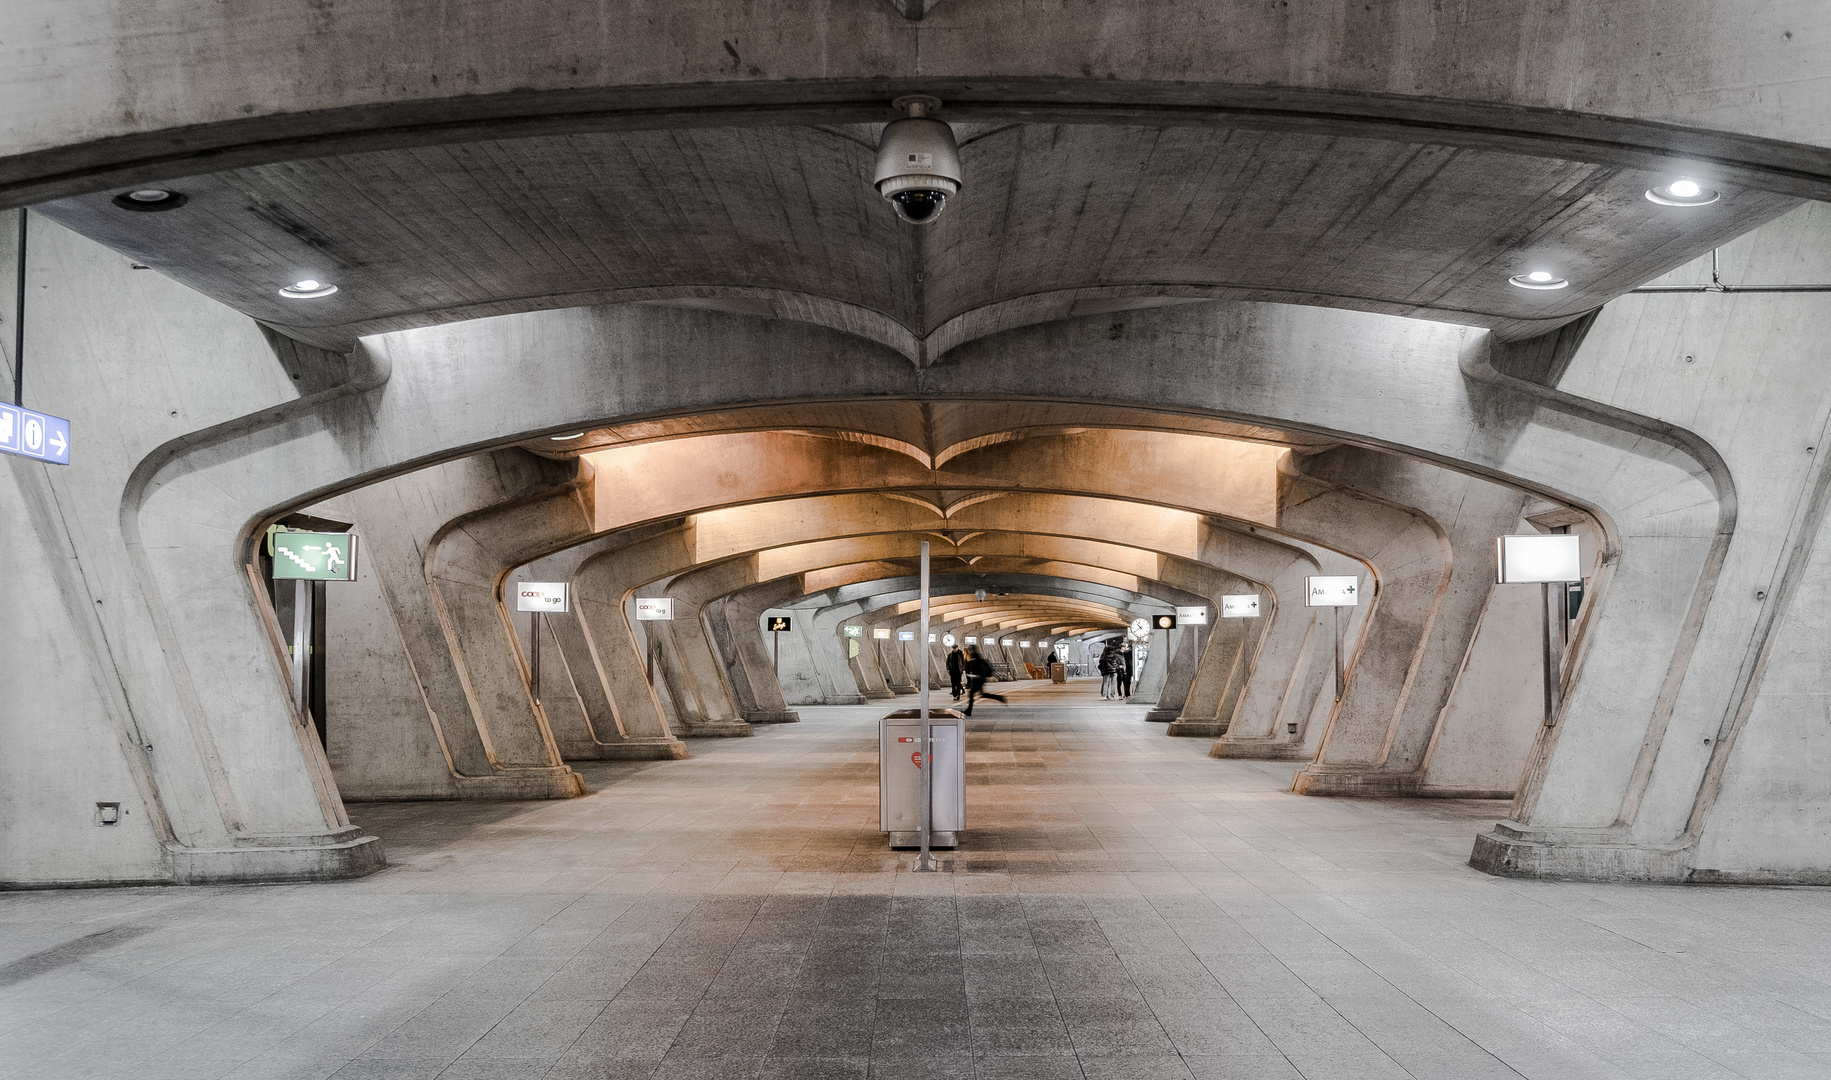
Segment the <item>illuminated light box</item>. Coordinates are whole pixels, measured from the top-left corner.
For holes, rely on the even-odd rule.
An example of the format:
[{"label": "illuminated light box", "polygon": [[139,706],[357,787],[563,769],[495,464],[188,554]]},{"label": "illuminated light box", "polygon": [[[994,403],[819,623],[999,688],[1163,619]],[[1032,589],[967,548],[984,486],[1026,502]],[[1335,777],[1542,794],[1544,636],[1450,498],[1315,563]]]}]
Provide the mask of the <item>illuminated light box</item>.
[{"label": "illuminated light box", "polygon": [[1248,618],[1257,617],[1260,613],[1260,594],[1237,594],[1222,596],[1221,618]]},{"label": "illuminated light box", "polygon": [[1208,608],[1204,606],[1177,606],[1175,612],[1179,625],[1208,625]]},{"label": "illuminated light box", "polygon": [[916,638],[916,632],[912,630],[903,630],[898,632],[898,640],[906,642],[913,642]]},{"label": "illuminated light box", "polygon": [[1306,607],[1337,607],[1358,605],[1359,587],[1357,576],[1312,576],[1306,578]]},{"label": "illuminated light box", "polygon": [[862,626],[849,625],[843,626],[843,635],[848,638],[860,638],[864,635]]},{"label": "illuminated light box", "polygon": [[978,644],[978,637],[969,635],[964,638],[965,644]]},{"label": "illuminated light box", "polygon": [[1003,639],[1001,643],[1003,647],[1011,647],[1014,643],[1013,639]]},{"label": "illuminated light box", "polygon": [[873,629],[872,635],[874,639],[881,640],[887,640],[891,638],[891,631],[889,628],[879,627]]},{"label": "illuminated light box", "polygon": [[671,621],[673,617],[672,598],[662,597],[658,598],[636,598],[635,603],[636,620],[641,621]]},{"label": "illuminated light box", "polygon": [[1579,537],[1574,534],[1530,534],[1500,536],[1496,541],[1497,582],[1502,584],[1578,582],[1582,580]]}]

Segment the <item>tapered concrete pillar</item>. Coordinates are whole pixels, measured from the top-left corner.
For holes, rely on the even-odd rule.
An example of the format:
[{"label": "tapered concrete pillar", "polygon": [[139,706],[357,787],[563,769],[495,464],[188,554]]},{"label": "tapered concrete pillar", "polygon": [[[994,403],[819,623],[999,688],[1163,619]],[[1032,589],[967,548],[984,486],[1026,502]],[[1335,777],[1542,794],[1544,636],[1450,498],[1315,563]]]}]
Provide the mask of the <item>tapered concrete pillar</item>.
[{"label": "tapered concrete pillar", "polygon": [[[1306,472],[1389,507],[1409,507],[1416,524],[1400,529],[1375,525],[1370,514],[1359,515],[1369,533],[1387,538],[1364,556],[1380,576],[1368,609],[1369,629],[1356,653],[1347,693],[1332,718],[1316,761],[1295,777],[1292,790],[1301,794],[1410,794],[1420,790],[1425,752],[1439,723],[1491,589],[1493,538],[1514,526],[1525,498],[1520,492],[1481,480],[1359,450],[1339,450],[1309,463]],[[1324,499],[1308,482],[1294,479],[1281,507],[1282,523],[1300,528],[1310,506]],[[1354,519],[1339,507],[1330,514],[1340,524]]]},{"label": "tapered concrete pillar", "polygon": [[374,583],[328,590],[332,634],[350,660],[329,683],[328,729],[334,769],[347,776],[352,798],[478,798],[511,799],[570,797],[583,793],[582,779],[554,754],[514,669],[500,666],[513,656],[496,593],[495,572],[467,579],[476,553],[447,526],[454,520],[489,514],[498,506],[553,499],[568,528],[577,527],[582,480],[578,464],[547,461],[514,449],[414,472],[357,490],[320,511],[329,514],[346,506],[361,535],[361,569]]}]

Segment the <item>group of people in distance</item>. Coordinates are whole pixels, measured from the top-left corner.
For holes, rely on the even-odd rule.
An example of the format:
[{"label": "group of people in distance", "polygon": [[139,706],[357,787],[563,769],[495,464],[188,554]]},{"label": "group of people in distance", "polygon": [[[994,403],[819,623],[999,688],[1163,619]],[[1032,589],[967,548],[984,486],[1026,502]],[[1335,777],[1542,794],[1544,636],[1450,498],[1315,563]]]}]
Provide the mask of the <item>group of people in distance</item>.
[{"label": "group of people in distance", "polygon": [[[986,690],[985,685],[994,675],[993,665],[982,656],[977,646],[968,644],[963,649],[956,646],[945,657],[953,701],[959,701],[964,693],[966,700],[964,715],[971,716],[976,697],[985,697],[1008,705],[1006,697]],[[1133,671],[1133,645],[1123,638],[1115,638],[1108,641],[1099,659],[1098,668],[1103,678],[1101,695],[1105,699],[1124,698],[1130,696]],[[1059,659],[1053,650],[1044,664],[1048,671]]]},{"label": "group of people in distance", "polygon": [[1130,642],[1120,638],[1109,639],[1098,661],[1098,669],[1102,677],[1102,699],[1128,698],[1132,691],[1133,659],[1133,648]]}]

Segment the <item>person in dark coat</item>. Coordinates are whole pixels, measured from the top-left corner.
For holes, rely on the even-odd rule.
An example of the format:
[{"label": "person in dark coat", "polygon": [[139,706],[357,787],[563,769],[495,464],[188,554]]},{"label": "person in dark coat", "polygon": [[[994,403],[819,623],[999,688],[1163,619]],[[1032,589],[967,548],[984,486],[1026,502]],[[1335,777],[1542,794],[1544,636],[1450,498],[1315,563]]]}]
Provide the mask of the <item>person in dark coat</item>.
[{"label": "person in dark coat", "polygon": [[1104,700],[1114,698],[1120,663],[1118,649],[1115,641],[1109,640],[1104,648],[1098,661],[1098,670],[1102,677],[1101,695]]},{"label": "person in dark coat", "polygon": [[945,663],[949,677],[953,701],[958,701],[962,693],[962,683],[965,658],[960,649],[956,647],[947,654]]},{"label": "person in dark coat", "polygon": [[986,682],[993,676],[994,671],[990,662],[983,658],[975,646],[968,646],[968,655],[964,668],[967,691],[967,704],[962,714],[972,716],[975,697],[982,696],[995,700],[1002,704],[1008,704],[1004,696],[984,690]]},{"label": "person in dark coat", "polygon": [[1117,681],[1117,698],[1128,698],[1132,691],[1132,686],[1134,651],[1132,644],[1128,642],[1119,649],[1120,665],[1116,671]]}]

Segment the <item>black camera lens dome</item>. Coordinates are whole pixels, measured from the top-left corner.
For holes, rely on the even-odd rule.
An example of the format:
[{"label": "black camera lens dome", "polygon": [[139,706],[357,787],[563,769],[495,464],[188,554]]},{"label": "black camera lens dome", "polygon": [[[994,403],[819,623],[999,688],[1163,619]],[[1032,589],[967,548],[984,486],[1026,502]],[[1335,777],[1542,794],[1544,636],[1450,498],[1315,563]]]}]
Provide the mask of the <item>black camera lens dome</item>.
[{"label": "black camera lens dome", "polygon": [[934,190],[910,189],[894,193],[891,197],[899,215],[906,221],[919,224],[931,221],[941,213],[946,201],[946,195],[942,192]]}]

